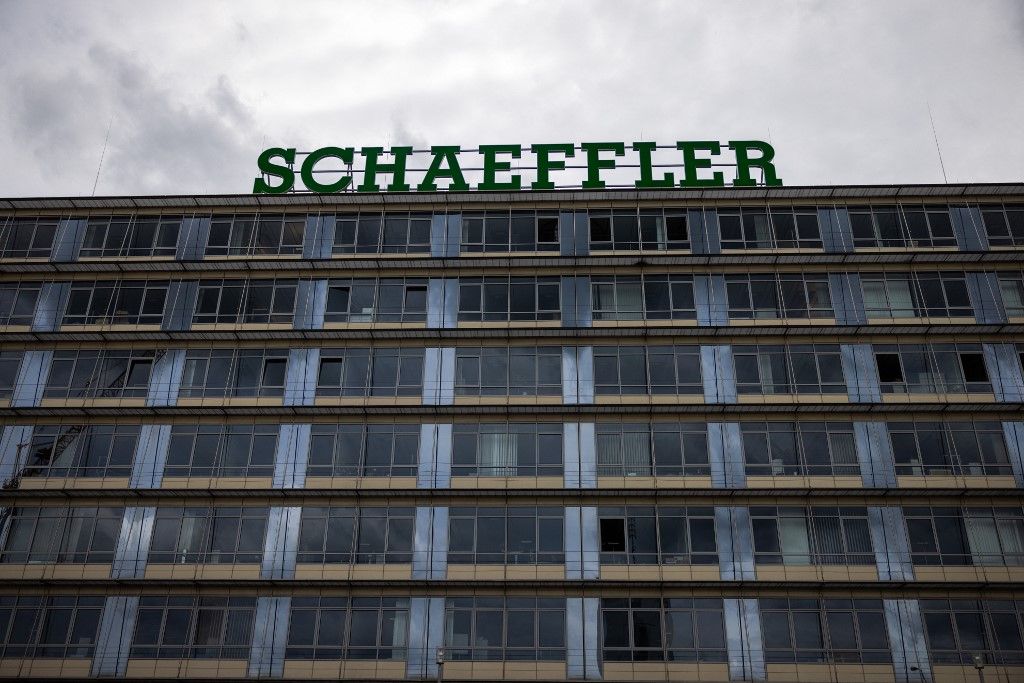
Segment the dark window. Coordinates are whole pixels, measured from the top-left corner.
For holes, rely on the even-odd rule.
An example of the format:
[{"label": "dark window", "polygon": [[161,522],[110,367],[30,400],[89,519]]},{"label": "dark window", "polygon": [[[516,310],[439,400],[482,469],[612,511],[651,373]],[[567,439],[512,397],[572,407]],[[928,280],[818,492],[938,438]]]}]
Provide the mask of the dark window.
[{"label": "dark window", "polygon": [[283,397],[288,349],[189,349],[186,356],[180,392],[181,397]]},{"label": "dark window", "polygon": [[597,472],[599,476],[633,477],[638,476],[681,476],[710,475],[706,425],[702,423],[672,422],[637,423],[614,423],[598,422],[596,428]]},{"label": "dark window", "polygon": [[339,597],[292,597],[285,659],[301,660],[405,660],[409,623],[409,598]]},{"label": "dark window", "polygon": [[172,427],[164,474],[168,477],[269,477],[273,475],[275,451],[278,437],[278,424],[248,425],[233,425],[176,425]]},{"label": "dark window", "polygon": [[139,425],[40,425],[33,428],[24,466],[17,475],[23,477],[129,477],[140,430]]},{"label": "dark window", "polygon": [[873,565],[875,561],[869,532],[866,508],[818,506],[808,508],[796,507],[769,507],[753,506],[750,510],[756,564],[812,565]]},{"label": "dark window", "polygon": [[26,660],[47,658],[60,659],[88,659],[94,656],[96,636],[104,601],[103,596],[2,596],[0,600],[0,659],[19,659]]},{"label": "dark window", "polygon": [[561,423],[455,423],[453,429],[452,476],[501,477],[514,477],[563,476],[563,427]]},{"label": "dark window", "polygon": [[22,325],[27,326],[32,324],[37,301],[40,292],[41,284],[29,282],[13,282],[0,285],[0,325]]},{"label": "dark window", "polygon": [[401,397],[420,396],[422,392],[423,370],[423,349],[406,347],[360,348],[342,348],[322,349],[316,393],[318,397],[326,396],[343,397]]},{"label": "dark window", "polygon": [[417,469],[420,429],[419,424],[314,424],[312,428],[307,476],[337,477],[379,476],[384,477],[415,476]]},{"label": "dark window", "polygon": [[718,564],[718,558],[713,507],[628,506],[624,507],[602,507],[598,509],[601,547],[601,564],[657,565],[679,565]]},{"label": "dark window", "polygon": [[881,600],[861,599],[845,599],[761,598],[760,602],[761,629],[764,636],[765,658],[768,663],[887,663],[892,661]]},{"label": "dark window", "polygon": [[455,661],[564,661],[566,657],[565,598],[489,597],[449,597],[446,601],[445,632],[445,657]]},{"label": "dark window", "polygon": [[726,662],[726,643],[723,606],[721,598],[601,598],[601,622],[602,659],[607,662],[619,661]]},{"label": "dark window", "polygon": [[505,507],[449,507],[449,541],[448,564],[499,564],[504,565],[565,564],[563,536],[564,524],[564,510],[560,507],[509,506]]},{"label": "dark window", "polygon": [[150,373],[158,352],[161,356],[164,351],[156,352],[149,350],[112,350],[55,351],[43,396],[47,398],[142,398],[146,396]]},{"label": "dark window", "polygon": [[0,225],[0,258],[48,258],[52,248],[59,219],[53,218],[33,218],[6,218]]},{"label": "dark window", "polygon": [[257,599],[252,597],[176,596],[144,596],[140,598],[129,657],[140,659],[202,659],[247,660],[250,654]]},{"label": "dark window", "polygon": [[402,507],[304,507],[302,513],[299,536],[297,562],[302,563],[325,564],[407,564],[412,562],[413,522],[416,508]]},{"label": "dark window", "polygon": [[561,347],[456,347],[455,386],[455,395],[472,396],[557,396],[561,394]]},{"label": "dark window", "polygon": [[153,564],[233,564],[258,563],[262,560],[268,513],[268,508],[244,507],[209,507],[168,508],[158,507],[147,561]]},{"label": "dark window", "polygon": [[740,425],[746,473],[750,476],[855,476],[860,474],[852,423],[828,422],[744,422]]},{"label": "dark window", "polygon": [[123,508],[76,507],[69,508],[45,507],[12,508],[7,524],[7,531],[0,555],[0,562],[12,564],[108,564],[112,562],[120,528]]},{"label": "dark window", "polygon": [[888,426],[889,437],[892,445],[897,474],[916,476],[936,474],[949,475],[1012,475],[1002,424],[998,422],[971,422],[891,422]]},{"label": "dark window", "polygon": [[1022,638],[1024,619],[1024,601],[1002,600],[962,600],[920,600],[920,608],[925,628],[930,659],[935,664],[950,664],[970,667],[974,665],[976,656],[980,656],[983,664],[991,666],[1024,665],[1024,642]]}]

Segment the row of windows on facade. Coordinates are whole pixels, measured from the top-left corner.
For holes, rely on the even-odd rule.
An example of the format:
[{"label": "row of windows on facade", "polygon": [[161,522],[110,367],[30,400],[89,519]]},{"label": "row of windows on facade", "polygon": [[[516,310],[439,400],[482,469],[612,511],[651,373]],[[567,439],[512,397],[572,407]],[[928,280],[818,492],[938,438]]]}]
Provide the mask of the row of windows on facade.
[{"label": "row of windows on facade", "polygon": [[[0,325],[32,325],[37,318],[56,319],[61,325],[163,324],[171,312],[179,309],[169,280],[105,280],[70,282],[66,303],[39,301],[43,282],[0,283]],[[869,320],[932,317],[969,317],[986,304],[971,301],[968,273],[960,271],[859,273],[864,313]],[[724,275],[725,301],[712,305],[714,317],[727,316],[729,320],[768,319],[836,319],[829,274],[759,274]],[[313,310],[314,287],[302,287],[298,279],[254,280],[199,280],[195,305],[182,314],[194,324],[294,324],[297,310]],[[590,280],[590,310],[595,321],[664,320],[698,320],[693,275],[642,275],[591,275]],[[561,277],[461,277],[458,281],[457,320],[463,322],[561,321]],[[332,279],[327,281],[323,323],[425,323],[428,318],[428,280],[424,278],[382,278],[378,279]],[[1024,275],[1017,271],[994,274],[993,291],[985,293],[985,299],[1000,303],[1008,317],[1024,316]]]},{"label": "row of windows on facade", "polygon": [[[756,653],[769,663],[892,663],[884,601],[870,598],[781,597],[757,599],[762,641]],[[722,598],[658,597],[602,597],[599,604],[598,640],[602,661],[726,662],[729,652],[724,604]],[[493,596],[444,598],[443,644],[447,661],[565,661],[567,657],[567,611],[565,598]],[[410,598],[354,596],[291,597],[283,657],[288,660],[410,660]],[[145,596],[139,598],[127,657],[138,659],[249,659],[254,639],[257,597]],[[929,659],[936,664],[971,665],[980,654],[989,665],[1024,665],[1024,602],[1011,600],[923,599],[918,601]],[[89,596],[0,596],[0,658],[91,658],[98,653],[96,641],[105,598]]]},{"label": "row of windows on facade", "polygon": [[[748,476],[861,476],[853,422],[740,422],[740,448],[726,457],[739,458]],[[896,421],[887,423],[896,474],[908,476],[949,475],[1013,475],[1002,423],[991,421]],[[711,474],[707,424],[703,422],[599,422],[594,426],[597,475],[623,477],[666,476],[707,476]],[[513,422],[509,423],[457,423],[452,426],[452,476],[497,477],[563,476],[564,470],[562,423]],[[306,477],[416,477],[422,436],[420,424],[312,424]],[[140,425],[61,425],[37,425],[25,445],[19,477],[129,477],[140,439]],[[163,470],[163,477],[272,477],[279,438],[278,424],[172,425]]]},{"label": "row of windows on facade", "polygon": [[[287,391],[314,392],[316,397],[421,397],[424,390],[439,391],[438,380],[424,378],[424,348],[418,347],[349,348],[320,348],[315,389],[304,384],[286,387],[289,349],[187,349],[178,397],[182,398],[283,397]],[[981,344],[875,344],[872,348],[882,394],[992,393],[993,389]],[[814,394],[841,395],[848,393],[839,344],[796,344],[792,345],[732,345],[732,361],[737,393],[744,395]],[[633,395],[704,395],[700,345],[592,346],[594,390],[598,396]],[[527,347],[456,347],[453,384],[455,396],[562,396],[562,346]],[[134,349],[54,350],[47,377],[41,379],[43,399],[146,398],[154,366],[166,351]],[[4,350],[0,354],[0,399],[12,396],[23,354]]]},{"label": "row of windows on facade", "polygon": [[[873,542],[866,506],[752,506],[747,509],[756,565],[876,565],[876,551],[887,550]],[[565,515],[563,507],[512,506],[504,507],[448,507],[447,563],[474,565],[564,565],[578,570],[582,558],[565,550]],[[720,557],[713,506],[598,506],[596,535],[603,565],[718,565]],[[1020,507],[902,507],[914,566],[1024,566],[1024,513]],[[432,551],[414,549],[415,507],[302,507],[295,560],[301,564],[411,564]],[[264,559],[269,507],[157,507],[149,544],[148,564],[256,564]],[[124,507],[21,507],[9,509],[0,561],[9,564],[112,564],[115,555]]]},{"label": "row of windows on facade", "polygon": [[[590,251],[689,250],[697,234],[712,231],[715,221],[698,210],[670,209],[592,210],[559,215],[557,211],[504,211],[466,212],[459,215],[459,249],[461,253],[559,251],[560,232],[568,222],[583,220]],[[845,206],[854,247],[957,247],[951,208],[945,205]],[[717,235],[723,249],[823,248],[818,206],[717,208]],[[122,216],[88,217],[78,254],[79,258],[139,256],[175,257],[180,242],[196,229],[195,216]],[[331,218],[335,226],[329,249],[332,254],[430,253],[432,213],[374,213],[314,215],[313,219]],[[308,217],[304,214],[229,214],[208,216],[209,230],[204,252],[207,257],[246,255],[302,255]],[[58,231],[59,217],[7,217],[0,219],[0,257],[49,258]],[[982,224],[971,227],[986,235],[991,246],[1024,246],[1024,207],[1018,204],[974,206]]]}]

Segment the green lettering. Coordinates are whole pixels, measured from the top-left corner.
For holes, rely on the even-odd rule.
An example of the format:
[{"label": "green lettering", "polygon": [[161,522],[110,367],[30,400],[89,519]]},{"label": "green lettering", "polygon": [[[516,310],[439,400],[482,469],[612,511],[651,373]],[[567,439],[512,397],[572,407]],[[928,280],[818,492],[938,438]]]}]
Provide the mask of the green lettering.
[{"label": "green lettering", "polygon": [[[765,186],[782,186],[782,180],[777,177],[773,162],[774,150],[771,145],[762,141],[730,141],[727,146],[735,152],[737,171],[733,185],[738,187],[755,186],[757,181],[751,176],[751,167],[761,168]],[[757,151],[760,155],[751,159],[749,152],[752,150]]]},{"label": "green lettering", "polygon": [[565,160],[551,160],[550,153],[561,153],[567,158],[574,158],[574,145],[570,143],[557,143],[553,144],[535,144],[531,146],[531,150],[537,157],[537,179],[530,185],[533,190],[549,190],[555,188],[555,184],[550,181],[550,172],[554,170],[561,170],[565,168]]},{"label": "green lettering", "polygon": [[669,188],[674,187],[675,182],[673,173],[667,172],[658,180],[653,180],[653,173],[652,154],[658,144],[654,142],[634,142],[632,146],[633,151],[638,151],[640,172],[640,179],[635,182],[635,187],[639,189],[658,188]]},{"label": "green lettering", "polygon": [[582,143],[581,147],[587,154],[588,177],[582,184],[583,189],[601,189],[605,187],[606,183],[600,179],[600,169],[614,169],[616,165],[615,159],[600,159],[600,151],[612,151],[617,158],[623,156],[625,151],[623,143],[601,142],[603,143]]},{"label": "green lettering", "polygon": [[[272,194],[284,193],[291,189],[294,183],[294,170],[290,167],[294,164],[296,152],[295,148],[269,148],[261,153],[258,158],[258,166],[261,176],[254,178],[253,194],[259,194],[263,193]],[[266,182],[263,175],[283,179],[279,185],[272,185]],[[287,166],[274,163],[275,158],[281,158]]]},{"label": "green lettering", "polygon": [[715,187],[724,186],[724,178],[721,172],[713,172],[711,178],[701,178],[697,175],[699,170],[712,168],[712,158],[697,158],[697,152],[706,152],[713,156],[719,155],[721,151],[720,144],[716,141],[679,141],[676,148],[683,151],[684,177],[680,183],[681,187]]},{"label": "green lettering", "polygon": [[483,157],[483,179],[477,186],[477,190],[521,190],[521,178],[518,174],[510,176],[510,181],[504,182],[496,182],[497,171],[511,171],[511,162],[505,161],[497,162],[496,155],[501,154],[508,154],[514,159],[521,158],[522,149],[520,145],[481,145],[478,151]]},{"label": "green lettering", "polygon": [[363,182],[358,186],[357,191],[362,192],[381,192],[380,188],[377,184],[376,177],[378,173],[392,173],[392,181],[387,187],[387,191],[410,191],[410,186],[405,183],[406,162],[408,157],[412,152],[412,147],[392,147],[389,152],[394,158],[394,162],[389,164],[380,163],[379,159],[384,150],[379,147],[362,147],[361,154],[366,159],[363,174]]},{"label": "green lettering", "polygon": [[[462,172],[457,156],[460,152],[460,146],[432,146],[431,151],[433,158],[422,181],[417,187],[417,191],[437,191],[437,186],[435,181],[439,178],[449,178],[448,191],[467,191],[469,187]],[[447,163],[447,168],[442,168],[443,163]]]},{"label": "green lettering", "polygon": [[337,158],[349,165],[353,163],[354,153],[354,148],[324,147],[309,154],[304,161],[301,168],[301,179],[306,188],[310,191],[320,193],[333,193],[343,191],[351,182],[351,176],[344,175],[334,183],[326,184],[318,182],[314,175],[314,167],[321,160],[325,158]]}]

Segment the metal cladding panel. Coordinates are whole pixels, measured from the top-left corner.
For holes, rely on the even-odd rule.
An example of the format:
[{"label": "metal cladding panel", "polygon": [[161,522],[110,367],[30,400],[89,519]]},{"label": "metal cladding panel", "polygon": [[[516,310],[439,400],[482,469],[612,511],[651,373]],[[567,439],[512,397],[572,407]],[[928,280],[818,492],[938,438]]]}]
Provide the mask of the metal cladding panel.
[{"label": "metal cladding panel", "polygon": [[319,365],[320,348],[294,348],[289,350],[286,370],[286,376],[284,396],[284,406],[312,406],[315,400]]},{"label": "metal cladding panel", "polygon": [[868,520],[871,539],[875,554],[879,580],[886,581],[914,581],[914,572],[905,520],[902,508],[893,506],[885,507],[868,507]]},{"label": "metal cladding panel", "polygon": [[559,213],[559,251],[561,256],[572,256],[576,255],[576,251],[574,221],[574,213],[564,211]]},{"label": "metal cladding panel", "polygon": [[568,404],[592,404],[594,400],[594,381],[593,348],[589,346],[563,346],[562,351],[562,387],[563,403]]},{"label": "metal cladding panel", "polygon": [[311,214],[306,217],[304,228],[303,247],[303,258],[308,259],[320,260],[331,258],[336,228],[336,217],[332,215],[315,215]]},{"label": "metal cladding panel", "polygon": [[444,256],[451,258],[455,258],[459,257],[461,249],[462,225],[462,217],[461,213],[451,213],[446,215],[445,250]]},{"label": "metal cladding panel", "polygon": [[424,405],[452,405],[454,401],[455,347],[435,348],[428,347],[424,351],[424,358],[422,392],[422,401]]},{"label": "metal cladding panel", "polygon": [[972,252],[985,251],[989,250],[989,243],[979,207],[953,206],[950,211],[953,228],[958,247],[961,251]]},{"label": "metal cladding panel", "polygon": [[584,211],[580,211],[574,213],[573,224],[573,236],[575,252],[575,256],[586,256],[590,254],[590,243],[589,214]]},{"label": "metal cladding panel", "polygon": [[600,663],[600,597],[571,597],[566,599],[566,650],[567,678],[579,680],[602,680]]},{"label": "metal cladding panel", "polygon": [[720,275],[695,275],[694,280],[694,290],[695,306],[698,324],[703,327],[720,326],[728,325],[729,321],[727,297],[724,276]]},{"label": "metal cladding panel", "polygon": [[984,359],[996,399],[1002,402],[1024,402],[1024,379],[1022,375],[1020,362],[1014,344],[996,344],[984,343],[982,346]]},{"label": "metal cladding panel", "polygon": [[279,678],[283,676],[290,612],[290,597],[258,597],[249,659],[248,674],[249,678]]},{"label": "metal cladding panel", "polygon": [[406,677],[414,679],[438,677],[437,652],[444,642],[445,598],[434,596],[432,597],[411,597],[410,602],[408,652],[406,662]]},{"label": "metal cladding panel", "polygon": [[876,488],[894,488],[898,485],[896,475],[891,443],[888,432],[887,424],[883,422],[868,422],[858,421],[853,423],[856,452],[864,486]]},{"label": "metal cladding panel", "polygon": [[868,344],[840,344],[842,369],[847,387],[848,398],[851,402],[866,403],[876,403],[881,402],[881,390],[872,347]]},{"label": "metal cladding panel", "polygon": [[1008,319],[1002,300],[998,278],[995,272],[967,272],[966,281],[970,298],[975,315],[976,321],[980,324],[1001,324],[1006,323]]},{"label": "metal cladding panel", "polygon": [[427,301],[427,327],[431,329],[453,329],[457,327],[458,313],[459,278],[432,278],[428,280]]},{"label": "metal cladding panel", "polygon": [[130,478],[129,487],[133,489],[158,489],[161,485],[170,441],[171,425],[143,424],[141,426],[134,454]]},{"label": "metal cladding panel", "polygon": [[754,580],[756,576],[754,565],[753,546],[749,509],[745,507],[737,507],[715,506],[715,522],[716,538],[719,551],[720,576],[721,580]]},{"label": "metal cladding panel", "polygon": [[59,329],[70,292],[70,282],[43,282],[35,307],[31,327],[32,331],[51,332]]},{"label": "metal cladding panel", "polygon": [[723,603],[730,680],[755,681],[766,681],[766,666],[758,600],[751,598],[724,598]]},{"label": "metal cladding panel", "polygon": [[412,579],[430,579],[432,538],[433,527],[432,522],[432,507],[417,507],[415,511],[414,528],[412,552]]},{"label": "metal cladding panel", "polygon": [[452,424],[421,424],[418,450],[417,477],[417,488],[423,489],[446,488],[450,487],[451,468]]},{"label": "metal cladding panel", "polygon": [[261,579],[294,579],[302,507],[270,507],[268,516],[261,570]]},{"label": "metal cladding panel", "polygon": [[121,527],[111,568],[111,579],[139,579],[144,578],[156,511],[156,507],[125,507]]},{"label": "metal cladding panel", "polygon": [[584,328],[592,326],[592,308],[591,285],[589,276],[574,277],[562,276],[560,282],[561,324],[562,328]]},{"label": "metal cladding panel", "polygon": [[199,282],[194,280],[190,281],[175,280],[169,283],[164,313],[161,323],[161,329],[167,331],[183,331],[190,330],[198,298],[198,290]]},{"label": "metal cladding panel", "polygon": [[929,682],[933,680],[923,623],[917,599],[885,599],[883,603],[888,638],[892,655],[896,681],[903,683],[918,683]]},{"label": "metal cladding panel", "polygon": [[712,404],[737,403],[737,392],[732,350],[731,345],[717,345],[715,346],[700,346],[701,369],[705,402]]},{"label": "metal cladding panel", "polygon": [[597,507],[579,507],[571,506],[565,508],[565,573],[567,579],[597,579],[600,575],[600,544]]},{"label": "metal cladding panel", "polygon": [[275,454],[272,488],[291,489],[304,489],[311,438],[311,424],[280,424]]},{"label": "metal cladding panel", "polygon": [[48,350],[39,351],[30,350],[23,353],[11,399],[11,407],[36,407],[40,403],[47,380],[54,351]]},{"label": "metal cladding panel", "polygon": [[692,254],[716,254],[721,253],[721,244],[719,224],[717,211],[713,209],[691,210],[687,212]]},{"label": "metal cladding panel", "polygon": [[325,316],[328,290],[328,281],[321,279],[316,280],[299,280],[296,291],[295,311],[293,319],[293,327],[297,330],[318,330],[323,329]]},{"label": "metal cladding panel", "polygon": [[180,261],[197,261],[203,259],[208,242],[211,223],[211,217],[195,216],[186,216],[183,220],[179,233],[176,251],[176,259]]},{"label": "metal cladding panel", "polygon": [[844,325],[863,325],[867,322],[860,275],[856,273],[831,273],[829,277],[829,287],[832,304],[837,324]]},{"label": "metal cladding panel", "polygon": [[429,571],[428,578],[434,580],[446,579],[447,572],[449,541],[449,511],[447,507],[433,507],[431,518],[431,542],[429,560]]},{"label": "metal cladding panel", "polygon": [[846,253],[854,251],[852,232],[848,210],[844,208],[818,208],[819,227],[824,251],[828,253]]},{"label": "metal cladding panel", "polygon": [[563,423],[563,475],[564,487],[568,489],[581,489],[581,469],[579,435],[579,423]]},{"label": "metal cladding panel", "polygon": [[131,644],[134,633],[139,601],[139,596],[116,595],[105,598],[96,638],[96,646],[91,667],[91,676],[98,678],[123,678],[126,673]]},{"label": "metal cladding panel", "polygon": [[1019,487],[1024,488],[1024,422],[1003,422],[1002,424],[1005,439],[1007,444],[1008,458],[1010,462],[1016,483]]},{"label": "metal cladding panel", "polygon": [[51,253],[50,261],[56,263],[76,262],[84,238],[87,224],[87,219],[61,219],[57,228]]},{"label": "metal cladding panel", "polygon": [[183,375],[186,353],[186,349],[169,349],[157,359],[153,366],[147,391],[146,405],[152,407],[172,406],[176,404]]},{"label": "metal cladding panel", "polygon": [[742,438],[739,423],[708,423],[708,437],[709,459],[712,475],[712,487],[717,488],[746,488],[746,481],[745,462],[743,452]]}]

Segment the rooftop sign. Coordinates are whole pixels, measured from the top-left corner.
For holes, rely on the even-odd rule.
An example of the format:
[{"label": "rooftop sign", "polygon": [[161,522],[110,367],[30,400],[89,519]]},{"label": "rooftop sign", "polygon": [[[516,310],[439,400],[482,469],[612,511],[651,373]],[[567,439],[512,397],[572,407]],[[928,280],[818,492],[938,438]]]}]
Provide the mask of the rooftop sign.
[{"label": "rooftop sign", "polygon": [[[565,188],[602,189],[608,187],[646,189],[684,188],[772,186],[782,185],[773,164],[774,150],[767,142],[744,140],[739,141],[681,141],[673,145],[659,145],[653,142],[606,142],[535,144],[525,148],[518,144],[484,145],[466,151],[457,146],[434,146],[427,150],[415,150],[411,147],[324,147],[308,153],[298,153],[295,148],[268,148],[259,155],[258,166],[261,175],[254,179],[253,194],[276,194],[294,191],[318,193],[360,192],[364,193],[395,192],[552,190]],[[430,157],[426,165],[415,166],[415,160]]]}]

